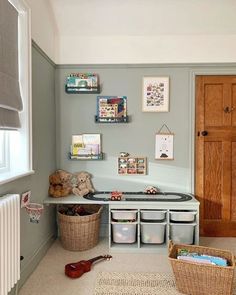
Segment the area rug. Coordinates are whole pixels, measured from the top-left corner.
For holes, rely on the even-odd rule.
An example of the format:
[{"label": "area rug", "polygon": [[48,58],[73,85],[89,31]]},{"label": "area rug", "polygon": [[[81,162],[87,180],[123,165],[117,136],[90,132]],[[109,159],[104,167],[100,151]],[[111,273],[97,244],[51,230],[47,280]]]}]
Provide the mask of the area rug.
[{"label": "area rug", "polygon": [[94,295],[159,295],[177,295],[181,294],[176,290],[175,285],[174,279],[172,274],[144,273],[106,272],[102,272],[98,274],[96,282]]},{"label": "area rug", "polygon": [[[96,282],[95,288],[94,295],[181,295],[182,293],[178,292],[176,289],[174,278],[171,273],[160,273],[162,274],[154,273],[137,273],[115,272],[100,272],[97,277]],[[233,291],[233,295],[236,295],[236,273],[234,277]]]}]

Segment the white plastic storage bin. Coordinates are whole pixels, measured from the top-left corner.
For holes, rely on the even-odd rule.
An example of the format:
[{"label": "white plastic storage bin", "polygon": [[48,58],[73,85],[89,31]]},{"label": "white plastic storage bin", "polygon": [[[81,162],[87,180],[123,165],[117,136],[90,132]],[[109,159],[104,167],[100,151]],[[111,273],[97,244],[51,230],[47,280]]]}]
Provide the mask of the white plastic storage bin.
[{"label": "white plastic storage bin", "polygon": [[182,224],[170,223],[170,239],[174,242],[172,243],[181,244],[193,244],[194,242],[194,235],[195,231],[196,223],[190,224]]},{"label": "white plastic storage bin", "polygon": [[147,244],[163,244],[165,241],[165,237],[166,223],[145,223],[147,222],[139,224],[141,225],[141,242]]},{"label": "white plastic storage bin", "polygon": [[112,219],[117,220],[137,220],[137,214],[138,210],[111,210],[111,213]]},{"label": "white plastic storage bin", "polygon": [[166,212],[168,211],[162,210],[142,210],[140,211],[141,215],[141,220],[146,221],[162,221],[166,219]]},{"label": "white plastic storage bin", "polygon": [[135,243],[136,241],[137,223],[138,222],[127,223],[129,222],[125,223],[111,222],[112,228],[112,238],[113,242],[118,243]]},{"label": "white plastic storage bin", "polygon": [[195,221],[195,217],[197,213],[196,211],[170,211],[170,221],[177,222],[193,222]]}]

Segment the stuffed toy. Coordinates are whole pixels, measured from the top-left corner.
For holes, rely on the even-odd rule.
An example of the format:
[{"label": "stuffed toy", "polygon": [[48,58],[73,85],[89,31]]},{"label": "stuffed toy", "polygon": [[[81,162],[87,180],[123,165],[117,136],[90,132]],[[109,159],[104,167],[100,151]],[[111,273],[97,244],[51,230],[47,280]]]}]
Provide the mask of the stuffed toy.
[{"label": "stuffed toy", "polygon": [[85,172],[80,172],[76,174],[77,176],[77,182],[76,186],[72,190],[74,194],[79,196],[83,196],[89,193],[90,192],[94,192],[94,189],[91,182],[89,173]]},{"label": "stuffed toy", "polygon": [[72,174],[66,171],[62,170],[58,170],[49,176],[49,181],[50,185],[49,186],[49,195],[53,197],[64,197],[72,193],[72,184],[71,180],[72,178]]}]

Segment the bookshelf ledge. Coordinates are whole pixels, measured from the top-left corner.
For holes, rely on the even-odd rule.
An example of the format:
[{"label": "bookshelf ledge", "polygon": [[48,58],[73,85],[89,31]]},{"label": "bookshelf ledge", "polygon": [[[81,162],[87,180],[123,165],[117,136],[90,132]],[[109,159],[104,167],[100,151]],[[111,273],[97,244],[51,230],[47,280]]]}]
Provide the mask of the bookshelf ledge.
[{"label": "bookshelf ledge", "polygon": [[128,116],[122,117],[98,117],[96,114],[95,116],[95,122],[98,123],[127,123],[129,122],[129,118]]},{"label": "bookshelf ledge", "polygon": [[100,88],[99,86],[97,87],[84,88],[80,87],[71,87],[66,85],[65,88],[66,93],[71,94],[100,94]]},{"label": "bookshelf ledge", "polygon": [[72,155],[74,154],[69,153],[69,159],[72,160],[103,160],[104,158],[104,153],[101,153],[96,155],[92,154],[76,155]]}]

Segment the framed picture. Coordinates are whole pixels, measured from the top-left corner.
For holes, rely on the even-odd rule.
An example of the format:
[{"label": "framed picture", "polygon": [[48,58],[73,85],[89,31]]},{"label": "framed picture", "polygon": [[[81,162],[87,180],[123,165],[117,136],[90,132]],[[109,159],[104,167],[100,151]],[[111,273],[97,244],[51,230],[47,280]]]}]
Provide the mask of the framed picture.
[{"label": "framed picture", "polygon": [[133,157],[130,156],[126,157],[119,157],[118,160],[118,174],[121,175],[146,175],[147,167],[146,161],[146,157]]},{"label": "framed picture", "polygon": [[160,134],[156,134],[155,143],[155,159],[162,160],[172,160],[174,159],[173,150],[174,138],[174,134],[166,133],[158,133]]},{"label": "framed picture", "polygon": [[143,83],[142,104],[142,111],[145,112],[168,112],[169,110],[169,77],[143,77]]}]

